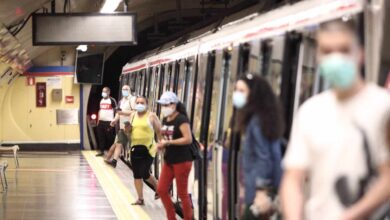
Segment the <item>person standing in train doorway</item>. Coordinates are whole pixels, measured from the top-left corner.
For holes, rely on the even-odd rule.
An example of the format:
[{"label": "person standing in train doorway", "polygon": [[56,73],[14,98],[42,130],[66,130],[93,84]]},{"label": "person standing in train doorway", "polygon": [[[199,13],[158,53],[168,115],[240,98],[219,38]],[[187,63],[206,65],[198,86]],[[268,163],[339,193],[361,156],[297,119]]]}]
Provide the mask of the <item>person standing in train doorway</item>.
[{"label": "person standing in train doorway", "polygon": [[191,170],[193,158],[190,148],[190,144],[192,144],[192,133],[188,117],[184,105],[180,102],[175,93],[171,92],[164,92],[158,101],[158,103],[162,105],[161,112],[164,118],[161,131],[163,139],[157,144],[157,148],[164,151],[164,162],[161,173],[157,191],[160,196],[166,211],[168,220],[176,220],[176,215],[175,210],[169,191],[174,179],[176,179],[177,191],[179,197],[182,203],[185,220],[191,220],[193,217],[193,212],[189,194],[188,193],[188,178]]},{"label": "person standing in train doorway", "polygon": [[335,220],[369,219],[390,197],[390,161],[386,138],[386,124],[389,119],[390,107],[390,96],[387,91],[371,83],[365,83],[360,72],[363,62],[363,50],[359,42],[353,20],[346,22],[335,20],[321,24],[317,34],[317,57],[320,73],[330,84],[332,88],[307,100],[299,109],[293,123],[291,137],[283,163],[285,170],[281,186],[282,205],[285,219],[290,220],[300,219]]},{"label": "person standing in train doorway", "polygon": [[[125,122],[129,122],[129,117],[132,111],[130,100],[130,88],[127,84],[122,87],[122,98],[119,102],[119,107],[117,110],[114,120],[109,124],[113,127],[115,127],[119,121],[119,127],[122,132],[125,128]],[[114,151],[113,159],[109,162],[112,166],[116,167],[117,161],[119,158],[122,149],[119,149]],[[113,146],[118,142],[122,135],[119,135],[119,131],[115,138]],[[127,146],[123,146],[124,149]],[[110,156],[106,158],[110,159]]]},{"label": "person standing in train doorway", "polygon": [[256,219],[270,219],[274,212],[272,202],[276,197],[280,182],[282,172],[281,167],[281,152],[282,138],[284,131],[284,122],[281,104],[267,81],[259,76],[250,73],[241,77],[236,83],[233,95],[233,104],[237,111],[236,125],[234,129],[245,136],[243,138],[242,159],[245,194],[245,209],[241,219],[245,220]]},{"label": "person standing in train doorway", "polygon": [[102,98],[100,102],[100,105],[98,115],[98,124],[97,128],[98,138],[98,144],[100,152],[95,156],[103,156],[106,149],[108,149],[107,145],[108,146],[113,142],[115,134],[115,130],[114,128],[110,126],[111,121],[113,121],[115,116],[115,110],[117,107],[117,103],[115,99],[110,96],[110,88],[108,87],[104,87],[102,91]]},{"label": "person standing in train doorway", "polygon": [[[148,110],[148,101],[146,97],[138,96],[136,99],[135,112],[130,117],[132,128],[130,133],[131,145],[131,162],[134,179],[134,184],[137,192],[138,200],[131,204],[133,205],[144,205],[143,188],[143,180],[144,180],[151,184],[155,190],[157,187],[157,181],[153,175],[150,172],[152,164],[156,155],[156,148],[155,135],[160,141],[161,137],[161,125],[157,116]],[[156,192],[155,199],[160,198]]]}]

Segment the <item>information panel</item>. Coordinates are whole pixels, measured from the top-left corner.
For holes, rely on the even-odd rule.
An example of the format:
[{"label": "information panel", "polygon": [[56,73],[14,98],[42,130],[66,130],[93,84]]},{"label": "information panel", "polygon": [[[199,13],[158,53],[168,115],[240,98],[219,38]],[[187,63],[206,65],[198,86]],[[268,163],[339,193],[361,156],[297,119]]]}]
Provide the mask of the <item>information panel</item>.
[{"label": "information panel", "polygon": [[33,45],[72,45],[87,44],[106,45],[104,44],[131,45],[136,44],[136,29],[135,31],[136,14],[132,13],[112,13],[108,14],[98,13],[71,13],[67,14],[33,14]]},{"label": "information panel", "polygon": [[58,125],[63,124],[69,124],[67,125],[75,124],[73,125],[79,124],[79,110],[77,109],[57,109],[56,112],[57,123]]}]

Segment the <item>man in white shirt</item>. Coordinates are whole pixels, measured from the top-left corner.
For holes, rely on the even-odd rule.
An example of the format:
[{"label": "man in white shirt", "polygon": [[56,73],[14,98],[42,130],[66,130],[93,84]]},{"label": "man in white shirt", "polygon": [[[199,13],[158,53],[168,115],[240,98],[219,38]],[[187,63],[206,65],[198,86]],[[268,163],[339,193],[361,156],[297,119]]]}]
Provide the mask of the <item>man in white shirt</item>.
[{"label": "man in white shirt", "polygon": [[[389,119],[390,107],[390,96],[387,91],[373,84],[365,83],[361,76],[360,71],[363,61],[363,51],[360,45],[352,22],[333,21],[322,24],[317,34],[318,47],[317,52],[317,59],[321,74],[331,85],[331,89],[326,91],[311,98],[302,105],[294,119],[290,142],[283,163],[285,169],[281,189],[281,197],[284,214],[286,220],[308,219],[313,220],[338,220],[367,219],[382,205],[390,199],[390,162],[386,139],[386,125]],[[377,177],[368,188],[366,183],[371,179],[373,172],[377,172]]]},{"label": "man in white shirt", "polygon": [[117,106],[116,100],[110,96],[110,88],[106,87],[104,87],[102,91],[102,98],[100,102],[100,104],[98,116],[98,124],[97,128],[98,138],[98,145],[100,152],[95,156],[103,156],[104,154],[104,150],[108,149],[112,142],[114,138],[115,134],[115,130],[114,128],[110,126],[111,121],[115,120],[114,119],[115,114],[115,110]]}]

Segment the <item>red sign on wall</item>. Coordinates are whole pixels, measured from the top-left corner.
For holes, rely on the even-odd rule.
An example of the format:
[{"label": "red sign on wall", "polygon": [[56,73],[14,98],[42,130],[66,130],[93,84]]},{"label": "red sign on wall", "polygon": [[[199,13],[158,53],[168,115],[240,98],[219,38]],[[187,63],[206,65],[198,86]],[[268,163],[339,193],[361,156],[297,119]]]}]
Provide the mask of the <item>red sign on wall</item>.
[{"label": "red sign on wall", "polygon": [[66,96],[65,98],[65,102],[68,103],[74,103],[74,96]]},{"label": "red sign on wall", "polygon": [[25,79],[27,79],[27,85],[30,86],[34,86],[35,84],[35,77],[29,76]]},{"label": "red sign on wall", "polygon": [[46,83],[44,82],[39,82],[41,83],[36,83],[36,107],[46,107]]}]

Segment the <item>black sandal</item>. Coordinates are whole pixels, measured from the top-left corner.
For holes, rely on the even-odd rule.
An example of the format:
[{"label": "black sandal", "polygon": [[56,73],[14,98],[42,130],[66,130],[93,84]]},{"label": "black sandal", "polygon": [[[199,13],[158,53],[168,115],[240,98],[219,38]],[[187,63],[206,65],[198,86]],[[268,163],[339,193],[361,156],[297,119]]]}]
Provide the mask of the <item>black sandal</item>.
[{"label": "black sandal", "polygon": [[155,197],[154,195],[155,200],[161,199],[160,198],[160,197],[158,193],[155,193]]},{"label": "black sandal", "polygon": [[135,205],[144,206],[145,204],[144,205],[144,200],[142,199],[138,199],[137,201],[131,204],[131,205]]}]

